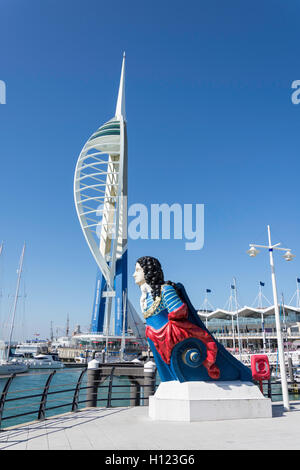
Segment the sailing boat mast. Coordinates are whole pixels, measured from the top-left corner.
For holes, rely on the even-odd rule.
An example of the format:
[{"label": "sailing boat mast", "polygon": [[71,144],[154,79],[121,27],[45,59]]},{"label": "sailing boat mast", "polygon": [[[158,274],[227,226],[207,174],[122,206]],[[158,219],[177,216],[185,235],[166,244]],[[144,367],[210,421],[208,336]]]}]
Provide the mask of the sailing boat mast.
[{"label": "sailing boat mast", "polygon": [[8,351],[7,360],[9,360],[9,356],[12,338],[13,331],[14,327],[15,317],[18,299],[19,290],[21,277],[23,267],[23,263],[25,251],[25,241],[24,243],[21,256],[19,265],[17,283],[14,301],[13,310],[12,320],[11,324],[9,340],[8,345]]},{"label": "sailing boat mast", "polygon": [[69,334],[69,313],[67,316],[66,331],[66,335],[68,338]]},{"label": "sailing boat mast", "polygon": [[53,321],[51,321],[50,324],[50,339],[52,343],[54,338],[53,327]]}]

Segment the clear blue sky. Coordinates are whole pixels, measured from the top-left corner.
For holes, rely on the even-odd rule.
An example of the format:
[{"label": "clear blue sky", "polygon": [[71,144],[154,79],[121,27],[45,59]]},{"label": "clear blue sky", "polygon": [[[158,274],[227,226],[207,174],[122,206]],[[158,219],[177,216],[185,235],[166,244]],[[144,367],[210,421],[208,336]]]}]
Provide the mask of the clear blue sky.
[{"label": "clear blue sky", "polygon": [[210,301],[216,307],[223,307],[229,297],[232,278],[237,277],[239,304],[251,304],[256,296],[259,281],[266,282],[265,293],[271,299],[270,277],[267,252],[252,260],[245,254],[249,243],[266,243],[266,225],[270,223],[274,241],[292,248],[297,257],[289,264],[276,255],[278,286],[288,300],[294,292],[296,276],[300,277],[299,164],[300,107],[291,103],[291,83],[300,78],[299,39],[299,2],[270,0],[246,2],[234,0],[142,1],[138,0],[106,2],[97,0],[2,0],[0,6],[0,77],[7,85],[7,105],[0,105],[0,153],[1,157],[0,212],[0,239],[5,241],[5,252],[0,262],[2,297],[1,317],[6,319],[16,280],[16,269],[24,239],[27,243],[24,278],[26,285],[26,334],[40,333],[43,338],[49,336],[50,321],[63,328],[69,313],[71,328],[77,323],[85,327],[90,323],[96,268],[79,226],[73,200],[73,178],[76,161],[83,145],[93,131],[114,115],[122,55],[126,50],[126,101],[129,147],[129,203],[201,203],[205,204],[205,245],[201,251],[184,251],[184,241],[129,240],[129,295],[138,310],[139,293],[131,278],[136,259],[145,254],[158,257],[162,262],[166,278],[184,283],[196,308],[202,304],[206,287],[212,290]]}]

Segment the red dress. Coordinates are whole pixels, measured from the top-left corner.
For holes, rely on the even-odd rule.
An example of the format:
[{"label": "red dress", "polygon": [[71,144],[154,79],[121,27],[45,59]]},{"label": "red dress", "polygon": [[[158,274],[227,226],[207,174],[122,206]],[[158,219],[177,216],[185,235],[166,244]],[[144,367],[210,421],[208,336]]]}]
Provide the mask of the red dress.
[{"label": "red dress", "polygon": [[216,342],[208,332],[187,320],[188,316],[188,311],[186,303],[182,305],[168,314],[168,322],[163,326],[157,330],[148,324],[146,327],[146,337],[152,340],[158,352],[165,363],[170,365],[172,351],[175,345],[188,338],[196,338],[202,341],[206,345],[207,351],[207,356],[202,365],[207,369],[208,374],[212,379],[217,380],[220,376],[220,371],[215,363],[218,350]]}]

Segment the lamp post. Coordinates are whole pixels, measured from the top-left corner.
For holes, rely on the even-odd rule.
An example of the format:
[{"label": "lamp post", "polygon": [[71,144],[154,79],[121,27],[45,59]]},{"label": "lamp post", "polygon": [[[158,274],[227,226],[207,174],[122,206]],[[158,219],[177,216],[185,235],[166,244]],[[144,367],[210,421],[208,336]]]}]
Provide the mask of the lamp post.
[{"label": "lamp post", "polygon": [[270,227],[268,224],[268,246],[263,245],[249,244],[250,248],[247,252],[250,257],[254,257],[260,252],[255,248],[265,248],[269,250],[271,273],[272,284],[274,303],[275,316],[277,339],[279,360],[281,376],[281,381],[283,400],[284,407],[285,411],[289,411],[290,409],[288,392],[287,379],[286,371],[282,336],[280,322],[280,318],[278,304],[278,299],[276,281],[273,254],[273,249],[285,251],[285,253],[283,256],[287,261],[291,261],[294,257],[291,253],[291,249],[283,248],[279,247],[280,243],[272,245],[271,238]]},{"label": "lamp post", "polygon": [[263,306],[262,302],[262,298],[263,294],[262,293],[262,288],[264,285],[264,283],[260,281],[259,286],[258,305],[261,310],[261,323],[262,327],[263,343],[263,351],[265,354],[266,348],[266,336],[264,322]]}]

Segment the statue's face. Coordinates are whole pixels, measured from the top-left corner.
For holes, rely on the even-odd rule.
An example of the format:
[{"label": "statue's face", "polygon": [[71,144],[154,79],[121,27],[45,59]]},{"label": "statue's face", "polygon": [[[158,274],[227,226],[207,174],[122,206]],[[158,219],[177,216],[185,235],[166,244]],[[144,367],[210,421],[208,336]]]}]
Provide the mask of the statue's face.
[{"label": "statue's face", "polygon": [[135,271],[133,275],[135,282],[137,285],[141,285],[145,283],[146,282],[144,276],[144,272],[142,268],[139,263],[136,263]]}]

